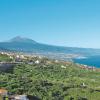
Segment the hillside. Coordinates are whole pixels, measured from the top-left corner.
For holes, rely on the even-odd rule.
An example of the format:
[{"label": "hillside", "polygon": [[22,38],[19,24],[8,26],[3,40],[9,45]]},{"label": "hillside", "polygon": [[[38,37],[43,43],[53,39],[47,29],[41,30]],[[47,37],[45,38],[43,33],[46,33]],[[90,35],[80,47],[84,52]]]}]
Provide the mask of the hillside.
[{"label": "hillside", "polygon": [[[95,70],[89,70],[83,69],[79,66],[82,66],[71,62],[64,62],[50,59],[46,58],[35,57],[29,58],[31,57],[27,57],[27,60],[23,60],[23,63],[21,64],[15,65],[15,67],[11,70],[8,72],[1,72],[0,75],[0,88],[4,88],[8,90],[10,93],[19,95],[22,94],[30,95],[39,98],[36,100],[100,100],[100,74],[99,69]],[[31,60],[31,64],[30,62]],[[37,62],[38,60],[38,64]]]}]

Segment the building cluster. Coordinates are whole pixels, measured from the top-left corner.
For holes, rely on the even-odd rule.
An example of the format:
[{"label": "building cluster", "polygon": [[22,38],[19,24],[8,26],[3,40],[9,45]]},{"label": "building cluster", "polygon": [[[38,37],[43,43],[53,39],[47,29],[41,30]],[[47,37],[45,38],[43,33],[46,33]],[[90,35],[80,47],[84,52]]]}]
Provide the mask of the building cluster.
[{"label": "building cluster", "polygon": [[5,55],[9,57],[11,59],[19,60],[20,58],[20,60],[23,59],[27,59],[27,57],[22,54],[15,53],[9,52],[0,52],[1,55]]},{"label": "building cluster", "polygon": [[28,95],[9,95],[8,91],[5,89],[0,89],[0,100],[29,100],[27,96]]},{"label": "building cluster", "polygon": [[82,69],[87,70],[96,71],[96,67],[92,66],[85,65],[81,64],[80,67]]}]

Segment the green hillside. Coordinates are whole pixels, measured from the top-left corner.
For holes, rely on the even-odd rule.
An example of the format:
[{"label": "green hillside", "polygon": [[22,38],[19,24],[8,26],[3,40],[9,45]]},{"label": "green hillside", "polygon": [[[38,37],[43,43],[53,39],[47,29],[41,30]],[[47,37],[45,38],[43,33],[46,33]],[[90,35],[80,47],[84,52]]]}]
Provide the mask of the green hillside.
[{"label": "green hillside", "polygon": [[[69,62],[65,62],[52,60],[44,58],[41,59],[37,57],[35,58],[31,58],[31,64],[27,63],[29,60],[23,62],[23,64],[16,65],[9,73],[3,72],[0,73],[0,88],[6,88],[10,93],[15,94],[26,94],[38,97],[41,100],[100,100],[100,74],[99,69],[95,71],[89,70],[81,69],[79,65]],[[37,59],[40,63],[38,64],[34,63]]]}]

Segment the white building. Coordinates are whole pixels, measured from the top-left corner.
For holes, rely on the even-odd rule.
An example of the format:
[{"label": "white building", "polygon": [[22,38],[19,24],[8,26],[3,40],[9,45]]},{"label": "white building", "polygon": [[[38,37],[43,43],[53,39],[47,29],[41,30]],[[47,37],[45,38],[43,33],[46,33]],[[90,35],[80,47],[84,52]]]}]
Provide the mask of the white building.
[{"label": "white building", "polygon": [[37,60],[36,59],[35,64],[39,64],[40,62],[41,61]]},{"label": "white building", "polygon": [[26,95],[18,95],[14,97],[15,99],[16,100],[29,100]]},{"label": "white building", "polygon": [[62,65],[61,68],[65,68],[67,67]]}]

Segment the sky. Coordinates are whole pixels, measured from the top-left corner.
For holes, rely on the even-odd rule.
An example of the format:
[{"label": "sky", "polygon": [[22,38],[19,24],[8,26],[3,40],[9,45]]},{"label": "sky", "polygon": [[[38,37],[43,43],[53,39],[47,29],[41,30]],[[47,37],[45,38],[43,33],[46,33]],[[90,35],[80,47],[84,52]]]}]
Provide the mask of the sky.
[{"label": "sky", "polygon": [[10,39],[16,36],[20,36],[30,38],[38,42],[48,44],[63,46],[76,47],[95,48],[100,48],[100,0],[0,0],[0,41],[5,41]]}]

